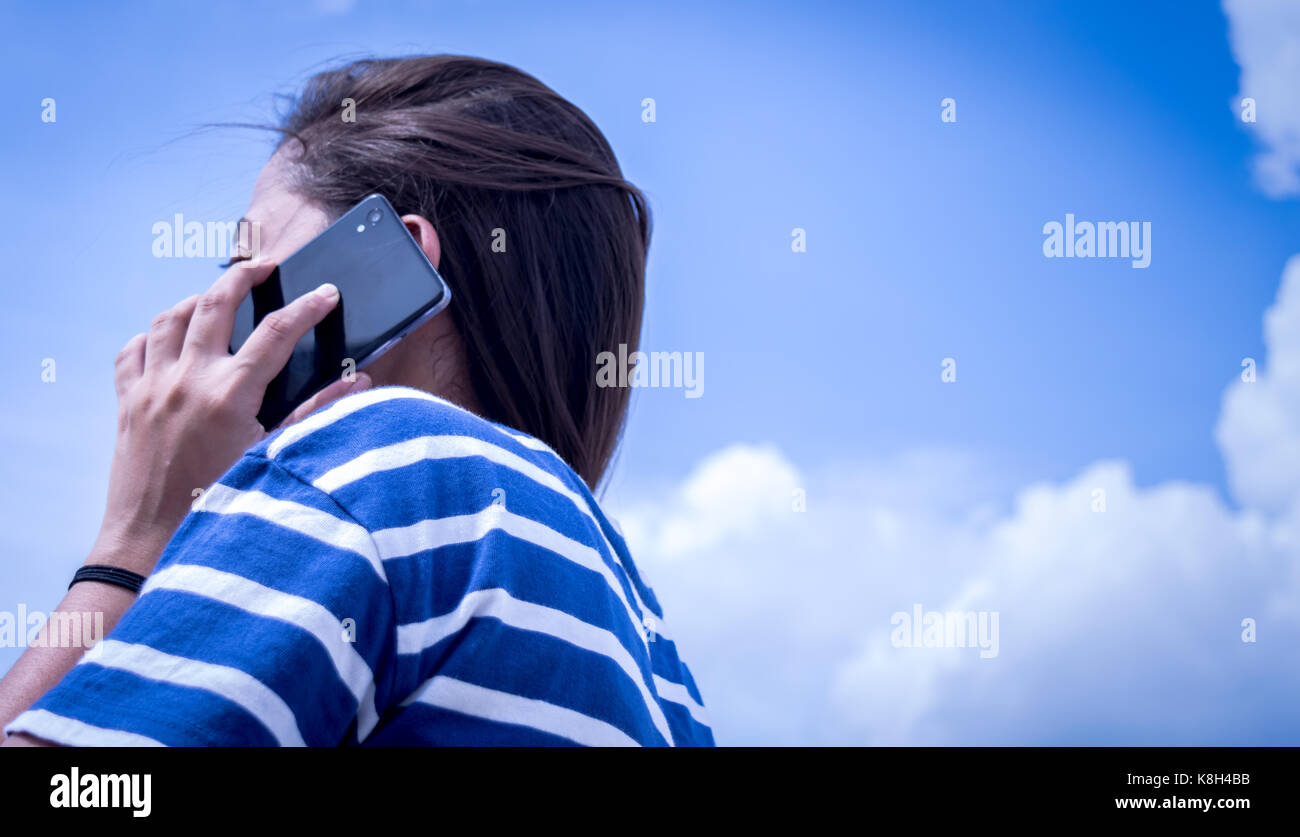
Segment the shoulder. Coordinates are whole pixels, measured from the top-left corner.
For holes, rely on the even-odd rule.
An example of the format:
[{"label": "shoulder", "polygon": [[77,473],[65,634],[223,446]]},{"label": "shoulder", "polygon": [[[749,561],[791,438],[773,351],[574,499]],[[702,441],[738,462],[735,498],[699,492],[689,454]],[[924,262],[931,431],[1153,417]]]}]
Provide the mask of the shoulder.
[{"label": "shoulder", "polygon": [[446,400],[417,389],[399,386],[384,386],[341,398],[302,420],[270,436],[248,451],[254,455],[262,455],[286,465],[328,452],[346,453],[353,450],[379,447],[425,435],[463,435],[484,437],[509,435],[506,429]]},{"label": "shoulder", "polygon": [[435,512],[443,515],[476,512],[489,503],[534,506],[587,506],[592,500],[583,481],[555,452],[542,442],[509,427],[493,422],[429,393],[407,387],[382,387],[345,397],[259,443],[247,452],[245,460],[268,461],[332,498],[369,527],[390,528]]},{"label": "shoulder", "polygon": [[266,439],[248,451],[249,456],[264,457],[289,470],[303,468],[315,472],[342,464],[360,455],[387,452],[390,456],[404,450],[414,453],[422,443],[441,438],[440,449],[449,454],[473,455],[493,447],[543,466],[553,471],[570,469],[547,445],[529,436],[486,419],[432,394],[408,387],[387,386],[345,397]]}]

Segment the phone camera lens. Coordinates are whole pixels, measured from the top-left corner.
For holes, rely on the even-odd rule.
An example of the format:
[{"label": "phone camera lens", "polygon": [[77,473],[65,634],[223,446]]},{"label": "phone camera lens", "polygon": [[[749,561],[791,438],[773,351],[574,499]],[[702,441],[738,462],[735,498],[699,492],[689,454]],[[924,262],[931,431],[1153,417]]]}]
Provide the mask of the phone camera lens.
[{"label": "phone camera lens", "polygon": [[382,212],[378,209],[372,209],[368,214],[367,219],[372,224],[378,223],[382,217]]}]

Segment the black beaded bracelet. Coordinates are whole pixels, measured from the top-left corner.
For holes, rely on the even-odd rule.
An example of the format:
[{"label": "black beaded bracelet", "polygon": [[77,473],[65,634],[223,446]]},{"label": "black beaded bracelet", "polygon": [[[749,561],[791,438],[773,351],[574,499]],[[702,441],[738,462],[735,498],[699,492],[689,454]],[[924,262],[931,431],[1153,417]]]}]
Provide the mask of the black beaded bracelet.
[{"label": "black beaded bracelet", "polygon": [[122,568],[106,565],[88,565],[82,567],[75,573],[72,581],[69,585],[69,589],[78,582],[90,580],[103,582],[120,586],[138,594],[145,581],[145,577],[134,572]]}]

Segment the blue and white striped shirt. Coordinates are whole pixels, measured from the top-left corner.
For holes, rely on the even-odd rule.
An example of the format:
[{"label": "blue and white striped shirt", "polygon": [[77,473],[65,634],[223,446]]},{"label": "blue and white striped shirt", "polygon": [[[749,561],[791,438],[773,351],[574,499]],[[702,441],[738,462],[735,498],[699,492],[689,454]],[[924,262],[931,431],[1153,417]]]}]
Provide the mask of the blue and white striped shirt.
[{"label": "blue and white striped shirt", "polygon": [[110,634],[88,652],[59,684],[6,728],[69,745],[375,745],[462,744],[709,745],[714,743],[698,689],[678,654],[652,590],[643,583],[621,538],[579,477],[544,444],[415,389],[384,387],[346,397],[251,448],[197,503],[167,547],[137,600]]}]

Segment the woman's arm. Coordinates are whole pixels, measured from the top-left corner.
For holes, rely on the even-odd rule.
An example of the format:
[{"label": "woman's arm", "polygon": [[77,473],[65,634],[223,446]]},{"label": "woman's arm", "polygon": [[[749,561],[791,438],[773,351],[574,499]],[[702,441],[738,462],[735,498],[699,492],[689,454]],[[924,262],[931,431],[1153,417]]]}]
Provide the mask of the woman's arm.
[{"label": "woman's arm", "polygon": [[[49,642],[51,629],[60,622],[52,613],[34,643],[30,644],[18,661],[0,681],[0,730],[53,687],[80,659],[86,649],[79,643],[61,644],[56,636],[53,643]],[[171,533],[135,531],[129,538],[103,530],[85,563],[89,565],[110,565],[148,576]],[[123,587],[96,581],[83,581],[68,589],[55,613],[75,614],[78,620],[82,614],[102,614],[104,635],[110,632],[135,599],[135,594]],[[0,742],[0,746],[15,743],[6,739]],[[24,736],[29,744],[38,740]]]},{"label": "woman's arm", "polygon": [[[7,724],[35,702],[59,681],[80,659],[86,648],[47,643],[47,637],[55,615],[51,613],[51,619],[41,631],[36,643],[30,645],[17,662],[0,681],[0,728]],[[86,581],[73,586],[59,604],[56,613],[103,613],[103,631],[110,631],[135,599],[134,594],[123,588],[95,581]],[[0,740],[0,746],[47,743],[20,734]]]},{"label": "woman's arm", "polygon": [[[119,423],[104,524],[86,563],[121,567],[147,577],[193,502],[195,490],[210,486],[248,448],[267,434],[255,419],[266,385],[285,366],[297,341],[334,309],[339,296],[332,286],[304,296],[265,319],[236,356],[228,352],[236,308],[252,286],[265,279],[273,266],[242,262],[229,270],[203,297],[191,297],[155,318],[148,334],[136,335],[119,354],[115,366],[115,383],[119,400]],[[9,723],[59,682],[87,651],[77,643],[45,642],[57,620],[50,619],[38,637],[0,682],[0,726]],[[58,606],[57,613],[102,614],[104,634],[112,630],[136,598],[131,591],[103,582],[85,581],[72,586]],[[369,378],[359,374],[355,382],[335,382],[304,404],[284,424],[290,424],[343,395],[369,386]],[[43,743],[23,735],[0,745]]]}]

